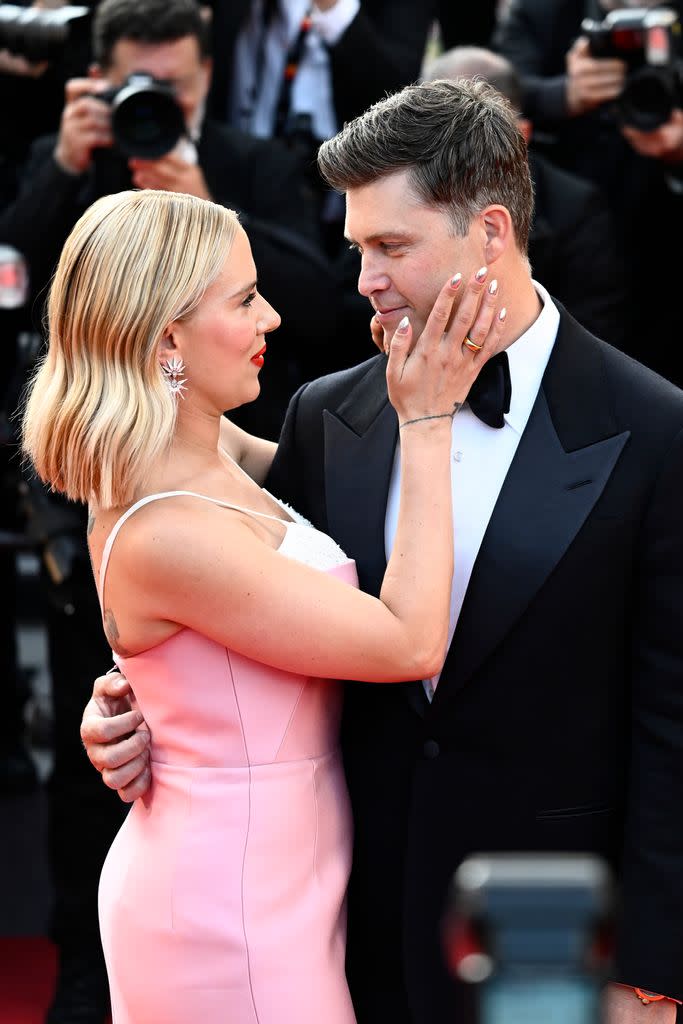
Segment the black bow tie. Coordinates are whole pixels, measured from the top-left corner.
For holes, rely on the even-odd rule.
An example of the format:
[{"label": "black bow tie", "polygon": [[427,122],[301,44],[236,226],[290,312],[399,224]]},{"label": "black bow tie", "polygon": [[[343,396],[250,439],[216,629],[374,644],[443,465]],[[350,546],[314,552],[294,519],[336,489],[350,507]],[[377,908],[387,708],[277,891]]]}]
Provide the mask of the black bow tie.
[{"label": "black bow tie", "polygon": [[494,356],[485,364],[471,388],[467,400],[472,411],[481,421],[493,428],[501,428],[505,425],[504,414],[509,412],[511,399],[511,380],[507,352],[503,351]]}]

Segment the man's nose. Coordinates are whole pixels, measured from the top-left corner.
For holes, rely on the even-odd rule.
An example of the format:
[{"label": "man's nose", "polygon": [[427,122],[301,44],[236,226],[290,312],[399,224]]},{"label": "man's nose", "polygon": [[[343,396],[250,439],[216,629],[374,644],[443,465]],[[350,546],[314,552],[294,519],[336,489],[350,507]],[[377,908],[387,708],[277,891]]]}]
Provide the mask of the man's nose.
[{"label": "man's nose", "polygon": [[381,271],[379,267],[375,266],[371,263],[363,260],[358,280],[358,290],[361,295],[368,298],[375,292],[387,290],[390,286],[391,282],[387,274]]}]

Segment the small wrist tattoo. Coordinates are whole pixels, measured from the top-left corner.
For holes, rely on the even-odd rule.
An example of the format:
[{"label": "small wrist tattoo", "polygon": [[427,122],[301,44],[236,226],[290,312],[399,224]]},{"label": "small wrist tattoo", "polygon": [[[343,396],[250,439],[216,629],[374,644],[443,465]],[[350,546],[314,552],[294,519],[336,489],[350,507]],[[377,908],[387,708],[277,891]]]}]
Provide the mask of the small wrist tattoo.
[{"label": "small wrist tattoo", "polygon": [[455,403],[457,407],[452,413],[434,414],[411,419],[399,424],[399,430],[406,426],[420,422],[442,418],[447,418],[452,420],[459,408],[461,407],[462,403]]}]

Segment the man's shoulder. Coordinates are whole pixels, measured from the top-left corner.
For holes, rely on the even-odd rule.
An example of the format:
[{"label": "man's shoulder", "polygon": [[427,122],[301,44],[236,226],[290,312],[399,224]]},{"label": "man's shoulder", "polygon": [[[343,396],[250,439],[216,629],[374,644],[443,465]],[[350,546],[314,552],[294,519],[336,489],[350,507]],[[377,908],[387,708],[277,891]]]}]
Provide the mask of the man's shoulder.
[{"label": "man's shoulder", "polygon": [[584,347],[586,352],[593,351],[597,354],[603,375],[604,399],[610,403],[615,414],[622,423],[649,424],[652,428],[656,423],[667,424],[674,429],[683,429],[683,390],[678,386],[622,351],[592,334],[582,326],[555,299],[561,314],[559,340],[576,349],[577,358],[582,359],[580,349]]},{"label": "man's shoulder", "polygon": [[370,376],[374,377],[380,374],[381,366],[386,364],[385,357],[379,354],[361,363],[335,372],[313,380],[305,385],[300,394],[300,403],[308,408],[327,408],[331,411],[351,396],[355,388]]}]

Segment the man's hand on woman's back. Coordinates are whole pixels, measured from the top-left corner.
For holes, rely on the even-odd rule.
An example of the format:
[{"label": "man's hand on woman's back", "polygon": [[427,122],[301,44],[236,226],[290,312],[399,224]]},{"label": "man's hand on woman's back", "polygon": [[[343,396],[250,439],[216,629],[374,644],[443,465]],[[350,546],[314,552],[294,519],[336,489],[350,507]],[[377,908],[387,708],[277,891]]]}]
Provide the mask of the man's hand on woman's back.
[{"label": "man's hand on woman's back", "polygon": [[81,726],[81,737],[90,761],[101,774],[106,785],[118,791],[120,798],[125,802],[132,802],[147,791],[151,780],[149,746],[150,734],[142,715],[134,706],[134,695],[125,677],[116,672],[96,678],[92,697],[84,710]]}]

